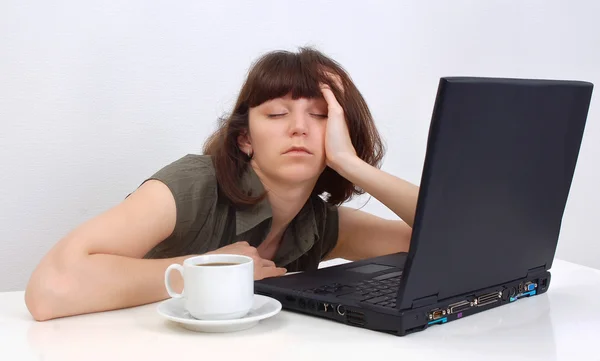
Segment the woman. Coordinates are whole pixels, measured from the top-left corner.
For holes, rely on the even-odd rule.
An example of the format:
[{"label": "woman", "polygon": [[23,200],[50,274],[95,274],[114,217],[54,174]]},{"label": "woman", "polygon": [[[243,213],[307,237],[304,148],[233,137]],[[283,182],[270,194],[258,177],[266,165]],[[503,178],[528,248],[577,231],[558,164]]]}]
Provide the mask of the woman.
[{"label": "woman", "polygon": [[[253,65],[231,114],[222,120],[219,128],[206,142],[203,155],[188,155],[161,169],[118,205],[79,226],[56,244],[42,260],[33,273],[27,287],[25,298],[28,309],[37,321],[60,317],[123,308],[159,301],[168,297],[164,284],[164,270],[172,263],[182,263],[185,258],[204,253],[231,253],[251,256],[255,262],[255,279],[282,275],[287,271],[314,269],[322,259],[339,257],[354,260],[408,250],[418,191],[418,187],[377,169],[383,154],[383,146],[366,103],[342,67],[316,50],[304,48],[297,53],[279,51],[266,54]],[[351,196],[367,192],[393,210],[400,220],[386,220],[362,211],[339,206]],[[181,291],[183,280],[174,274],[172,282]]]}]

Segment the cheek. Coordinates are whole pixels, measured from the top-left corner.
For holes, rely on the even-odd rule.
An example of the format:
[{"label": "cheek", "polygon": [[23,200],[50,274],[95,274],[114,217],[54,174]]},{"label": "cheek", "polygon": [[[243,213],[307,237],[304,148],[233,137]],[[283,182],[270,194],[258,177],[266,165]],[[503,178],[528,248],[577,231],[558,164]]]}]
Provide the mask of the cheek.
[{"label": "cheek", "polygon": [[326,130],[326,121],[319,123],[317,129],[318,129],[317,133],[317,137],[318,141],[323,147],[325,146]]},{"label": "cheek", "polygon": [[260,150],[265,150],[261,153],[266,154],[271,153],[278,150],[278,143],[284,136],[278,128],[274,126],[263,126],[263,123],[257,126],[251,127],[252,141],[254,148]]}]

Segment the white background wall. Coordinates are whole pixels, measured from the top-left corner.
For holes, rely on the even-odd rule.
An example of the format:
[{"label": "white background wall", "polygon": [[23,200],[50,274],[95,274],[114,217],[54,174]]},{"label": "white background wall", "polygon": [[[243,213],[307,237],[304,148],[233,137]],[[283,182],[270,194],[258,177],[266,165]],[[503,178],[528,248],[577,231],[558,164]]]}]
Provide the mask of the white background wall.
[{"label": "white background wall", "polygon": [[[383,169],[416,183],[420,181],[428,128],[439,76],[453,75],[497,76],[588,80],[600,85],[600,1],[445,1],[200,1],[130,1],[106,3],[98,1],[38,1],[4,0],[0,4],[0,291],[24,289],[31,271],[51,246],[76,225],[116,204],[155,170],[187,153],[199,153],[204,139],[214,128],[216,118],[231,107],[251,61],[264,52],[279,48],[293,50],[300,45],[313,45],[344,64],[368,102],[389,148]],[[593,99],[579,162],[565,216],[557,257],[600,268],[600,249],[596,238],[599,212],[600,117],[596,93]],[[395,216],[373,198],[364,209],[388,218]],[[351,203],[361,206],[367,198]]]}]

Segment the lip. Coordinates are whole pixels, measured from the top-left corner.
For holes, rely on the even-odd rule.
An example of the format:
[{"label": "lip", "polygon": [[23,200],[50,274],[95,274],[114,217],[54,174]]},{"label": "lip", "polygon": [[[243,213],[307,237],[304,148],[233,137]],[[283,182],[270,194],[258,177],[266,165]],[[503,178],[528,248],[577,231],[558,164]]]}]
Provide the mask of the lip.
[{"label": "lip", "polygon": [[284,152],[284,154],[293,153],[301,153],[312,154],[307,148],[303,147],[292,147],[290,148]]}]

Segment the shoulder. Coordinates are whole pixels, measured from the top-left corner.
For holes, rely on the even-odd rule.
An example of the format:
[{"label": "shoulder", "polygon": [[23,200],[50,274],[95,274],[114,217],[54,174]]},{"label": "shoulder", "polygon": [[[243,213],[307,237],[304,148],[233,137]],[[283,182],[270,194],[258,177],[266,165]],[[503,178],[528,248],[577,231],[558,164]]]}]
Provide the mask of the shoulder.
[{"label": "shoulder", "polygon": [[217,201],[218,197],[218,187],[214,168],[211,156],[203,155],[188,154],[163,167],[145,181],[154,180],[162,182],[168,187],[175,201],[177,214],[175,219],[177,219],[174,234],[181,238],[191,230],[196,228],[196,224],[202,216],[209,214]]},{"label": "shoulder", "polygon": [[211,156],[205,155],[187,154],[160,169],[154,176],[169,178],[200,178],[205,179],[208,181],[212,179],[216,181],[215,170]]},{"label": "shoulder", "polygon": [[211,156],[203,155],[189,154],[180,158],[165,166],[159,170],[147,180],[157,180],[163,182],[170,189],[178,204],[188,203],[202,198],[204,202],[209,201],[211,197],[216,197],[217,193],[217,180]]},{"label": "shoulder", "polygon": [[189,154],[163,167],[146,180],[157,180],[163,182],[171,191],[176,199],[190,199],[196,195],[201,196],[197,193],[211,193],[217,189],[217,181],[211,156],[202,155]]}]

